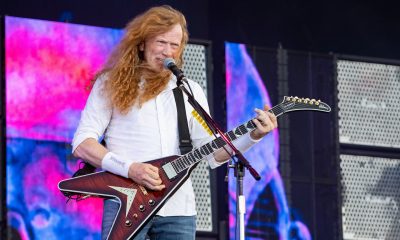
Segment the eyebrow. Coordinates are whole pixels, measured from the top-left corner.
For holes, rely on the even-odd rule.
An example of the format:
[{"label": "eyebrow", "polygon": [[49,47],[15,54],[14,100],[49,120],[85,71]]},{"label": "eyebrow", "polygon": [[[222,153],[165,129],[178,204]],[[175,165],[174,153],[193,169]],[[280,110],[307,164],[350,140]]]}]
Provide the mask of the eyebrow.
[{"label": "eyebrow", "polygon": [[172,45],[179,46],[181,45],[181,43],[168,41],[164,38],[159,38],[157,39],[156,37],[155,41],[159,41],[168,43]]}]

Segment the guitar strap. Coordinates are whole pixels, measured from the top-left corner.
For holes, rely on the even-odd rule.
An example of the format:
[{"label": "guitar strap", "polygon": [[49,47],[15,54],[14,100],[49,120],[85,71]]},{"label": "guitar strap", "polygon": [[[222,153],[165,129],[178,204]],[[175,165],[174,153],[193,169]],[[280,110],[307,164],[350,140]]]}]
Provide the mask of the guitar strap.
[{"label": "guitar strap", "polygon": [[[178,124],[179,138],[179,145],[180,151],[182,155],[188,153],[193,149],[193,145],[191,143],[190,133],[189,132],[187,120],[183,95],[182,91],[178,87],[173,89],[174,96],[177,109]],[[78,169],[73,175],[73,177],[89,174],[94,172],[96,168],[88,163],[86,162],[82,162],[83,166]],[[101,144],[105,145],[104,140]]]},{"label": "guitar strap", "polygon": [[179,144],[180,152],[182,155],[187,153],[191,151],[193,149],[193,145],[191,143],[190,133],[189,132],[187,119],[186,112],[183,95],[182,91],[177,87],[173,89],[177,110],[178,125],[179,137]]}]

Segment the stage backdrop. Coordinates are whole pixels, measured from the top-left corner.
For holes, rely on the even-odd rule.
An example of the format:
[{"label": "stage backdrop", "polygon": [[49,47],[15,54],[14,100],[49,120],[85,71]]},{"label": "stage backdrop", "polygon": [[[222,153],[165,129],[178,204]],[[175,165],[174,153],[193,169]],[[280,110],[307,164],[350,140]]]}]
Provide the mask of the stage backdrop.
[{"label": "stage backdrop", "polygon": [[[281,176],[278,170],[279,148],[278,130],[274,130],[244,155],[261,176],[261,180],[257,181],[246,171],[243,184],[244,186],[244,194],[246,199],[245,230],[246,239],[272,239],[276,240],[285,239],[311,239],[307,226],[299,221],[291,219],[290,212],[284,190]],[[225,47],[226,71],[227,106],[227,117],[228,129],[231,129],[255,117],[254,107],[262,109],[265,104],[272,107],[270,98],[264,82],[249,55],[244,44],[226,43]],[[230,239],[235,239],[236,219],[236,179],[231,171],[229,182],[229,213]]]},{"label": "stage backdrop", "polygon": [[12,229],[12,235],[19,235],[23,239],[78,239],[85,236],[89,239],[100,239],[100,234],[102,201],[98,199],[89,199],[79,203],[72,201],[66,203],[66,199],[57,188],[57,183],[61,180],[70,177],[77,168],[77,160],[72,158],[70,143],[89,92],[87,88],[94,73],[101,67],[110,51],[120,38],[122,31],[116,30],[12,17],[6,17],[6,120],[7,142],[7,201],[9,225]]},{"label": "stage backdrop", "polygon": [[[123,34],[122,30],[53,22],[13,17],[6,17],[6,80],[7,180],[7,205],[11,239],[47,239],[100,239],[100,233],[102,209],[102,199],[87,199],[81,202],[69,201],[61,194],[57,187],[59,181],[70,177],[78,168],[78,162],[71,154],[71,141],[89,92],[88,87],[91,79],[104,62],[112,49],[117,43]],[[204,161],[192,174],[195,189],[198,215],[196,228],[201,231],[215,231],[211,203],[211,194],[209,169]],[[188,77],[193,77],[207,93],[207,70],[206,45],[198,44],[189,44],[184,54],[185,63],[184,70]]]}]

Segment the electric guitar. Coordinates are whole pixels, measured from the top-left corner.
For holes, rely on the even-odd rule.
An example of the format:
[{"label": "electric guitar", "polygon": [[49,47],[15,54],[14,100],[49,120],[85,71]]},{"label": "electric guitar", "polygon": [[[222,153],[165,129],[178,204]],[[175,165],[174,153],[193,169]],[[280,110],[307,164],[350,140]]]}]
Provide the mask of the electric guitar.
[{"label": "electric guitar", "polygon": [[[190,175],[199,162],[222,147],[226,144],[220,136],[212,141],[184,155],[176,155],[145,162],[159,168],[160,177],[165,187],[162,191],[152,191],[136,183],[131,180],[105,171],[93,173],[64,180],[59,182],[58,187],[63,194],[72,199],[82,199],[93,196],[118,199],[120,206],[107,239],[129,239],[135,236],[158,211],[173,194],[174,194]],[[288,97],[285,96],[283,101],[269,110],[268,111],[275,114],[277,117],[285,113],[296,111],[311,111],[330,112],[331,108],[327,104],[315,99]],[[249,121],[224,134],[232,141],[257,128],[251,119]]]}]

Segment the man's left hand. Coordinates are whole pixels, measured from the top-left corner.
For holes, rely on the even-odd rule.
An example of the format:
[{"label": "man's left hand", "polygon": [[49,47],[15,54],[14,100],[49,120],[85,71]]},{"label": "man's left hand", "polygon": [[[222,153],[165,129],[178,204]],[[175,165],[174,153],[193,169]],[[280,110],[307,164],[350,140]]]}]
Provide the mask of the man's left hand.
[{"label": "man's left hand", "polygon": [[276,117],[273,113],[267,112],[270,108],[266,105],[265,104],[264,109],[265,110],[257,109],[256,107],[255,111],[257,114],[256,118],[253,121],[257,128],[250,133],[252,139],[257,140],[263,137],[278,126]]}]

